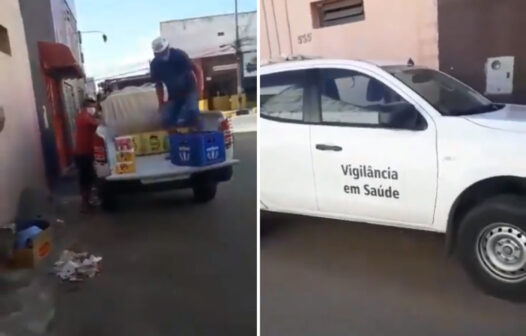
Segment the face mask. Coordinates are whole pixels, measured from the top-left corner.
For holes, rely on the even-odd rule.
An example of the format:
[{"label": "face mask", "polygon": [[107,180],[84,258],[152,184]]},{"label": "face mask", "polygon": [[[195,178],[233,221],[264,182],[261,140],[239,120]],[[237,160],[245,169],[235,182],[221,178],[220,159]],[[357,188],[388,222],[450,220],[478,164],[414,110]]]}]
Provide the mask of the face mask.
[{"label": "face mask", "polygon": [[87,113],[92,116],[95,115],[96,111],[96,108],[94,107],[88,107],[87,109]]}]

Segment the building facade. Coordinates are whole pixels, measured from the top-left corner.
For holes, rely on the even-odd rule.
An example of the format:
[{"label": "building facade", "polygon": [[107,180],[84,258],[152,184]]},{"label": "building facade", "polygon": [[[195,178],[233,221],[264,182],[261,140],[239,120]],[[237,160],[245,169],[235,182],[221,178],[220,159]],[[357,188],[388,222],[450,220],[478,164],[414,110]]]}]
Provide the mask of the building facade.
[{"label": "building facade", "polygon": [[160,23],[161,36],[165,37],[171,44],[187,52],[192,59],[202,67],[205,79],[205,87],[204,98],[210,98],[226,95],[232,95],[237,93],[237,72],[241,71],[241,85],[248,97],[252,96],[255,102],[257,89],[257,83],[254,71],[246,71],[243,64],[252,59],[257,50],[257,12],[238,13],[238,26],[241,56],[239,61],[236,52],[235,44],[236,38],[236,25],[235,14],[229,14],[168,21]]},{"label": "building facade", "polygon": [[5,118],[4,122],[0,121],[0,225],[12,220],[15,215],[19,196],[24,189],[31,188],[37,189],[45,187],[44,164],[39,133],[40,133],[35,105],[35,100],[23,22],[18,0],[3,0],[0,4],[0,120]]},{"label": "building facade", "polygon": [[260,10],[261,34],[261,62],[265,63],[275,58],[297,55],[405,62],[410,58],[416,63],[445,71],[472,86],[480,92],[495,100],[526,103],[526,46],[522,41],[522,33],[526,28],[526,20],[522,17],[526,10],[526,2],[522,0],[503,0],[499,1],[485,0],[330,0],[261,0]]},{"label": "building facade", "polygon": [[498,1],[484,0],[439,0],[437,4],[438,16],[439,56],[439,64],[442,71],[449,73],[472,86],[478,91],[497,101],[510,102],[526,104],[526,43],[523,35],[526,30],[526,21],[524,17],[526,10],[526,1],[520,0],[502,0]]},{"label": "building facade", "polygon": [[84,95],[84,76],[82,66],[82,55],[73,0],[44,0],[40,1],[26,0],[20,0],[20,4],[25,30],[35,94],[35,101],[44,153],[48,181],[52,184],[71,166],[72,160],[74,125],[74,119]]},{"label": "building facade", "polygon": [[405,62],[410,58],[421,64],[438,68],[438,41],[436,0],[397,0],[393,1],[377,0],[350,0],[324,1],[302,0],[261,0],[260,10],[261,40],[261,62],[263,63],[274,58],[292,55],[304,55],[337,58],[376,59]]}]

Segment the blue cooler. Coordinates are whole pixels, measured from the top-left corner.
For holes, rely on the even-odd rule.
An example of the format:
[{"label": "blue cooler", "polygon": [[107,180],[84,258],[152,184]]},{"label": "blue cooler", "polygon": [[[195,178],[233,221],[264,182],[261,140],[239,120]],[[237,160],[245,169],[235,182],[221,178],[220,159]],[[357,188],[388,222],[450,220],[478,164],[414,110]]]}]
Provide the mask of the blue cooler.
[{"label": "blue cooler", "polygon": [[170,134],[170,155],[172,163],[179,166],[205,166],[218,163],[225,161],[225,156],[226,158],[224,137],[223,133],[218,131],[214,131],[210,132],[201,132],[185,134]]}]

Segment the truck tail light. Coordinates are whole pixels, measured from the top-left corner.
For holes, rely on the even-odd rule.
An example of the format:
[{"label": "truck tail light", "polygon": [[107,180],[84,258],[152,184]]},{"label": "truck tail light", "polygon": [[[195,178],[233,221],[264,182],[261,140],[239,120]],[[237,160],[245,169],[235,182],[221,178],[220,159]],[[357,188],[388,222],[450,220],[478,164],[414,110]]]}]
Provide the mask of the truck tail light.
[{"label": "truck tail light", "polygon": [[222,131],[224,135],[225,141],[225,148],[227,149],[231,147],[233,143],[232,128],[231,122],[229,118],[225,118],[221,123],[220,126],[220,131]]},{"label": "truck tail light", "polygon": [[94,143],[93,141],[94,149],[94,158],[96,162],[101,164],[105,164],[108,162],[107,153],[104,140],[103,138],[96,134],[94,136]]}]

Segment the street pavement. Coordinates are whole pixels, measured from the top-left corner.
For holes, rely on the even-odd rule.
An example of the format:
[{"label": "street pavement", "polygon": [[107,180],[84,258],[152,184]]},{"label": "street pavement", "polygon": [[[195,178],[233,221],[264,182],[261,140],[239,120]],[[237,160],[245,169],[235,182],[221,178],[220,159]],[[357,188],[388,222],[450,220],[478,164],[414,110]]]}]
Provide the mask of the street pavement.
[{"label": "street pavement", "polygon": [[278,214],[262,213],[261,220],[263,234],[261,238],[261,335],[265,336],[398,335],[446,335],[451,336],[482,335],[526,335],[526,305],[511,303],[482,294],[469,280],[455,257],[447,257],[444,252],[444,237],[440,234],[324,219]]},{"label": "street pavement", "polygon": [[233,131],[236,133],[238,133],[253,132],[257,130],[257,114],[250,114],[248,115],[242,115],[235,117],[231,119],[232,123]]},{"label": "street pavement", "polygon": [[[190,190],[162,193],[129,195],[121,198],[119,212],[107,214],[100,211],[91,215],[78,215],[78,196],[74,193],[62,199],[67,209],[63,215],[64,224],[58,228],[56,250],[70,245],[103,257],[101,273],[94,278],[79,284],[66,284],[40,268],[40,276],[24,285],[20,293],[33,293],[34,302],[27,299],[20,304],[15,300],[23,295],[12,290],[10,305],[0,305],[0,335],[18,336],[43,334],[60,336],[145,335],[255,335],[257,328],[257,260],[256,133],[235,134],[235,157],[241,161],[234,169],[233,181],[219,185],[217,198],[208,204],[194,204]],[[10,319],[2,319],[2,309],[11,309]],[[32,315],[26,312],[38,312]]]}]

